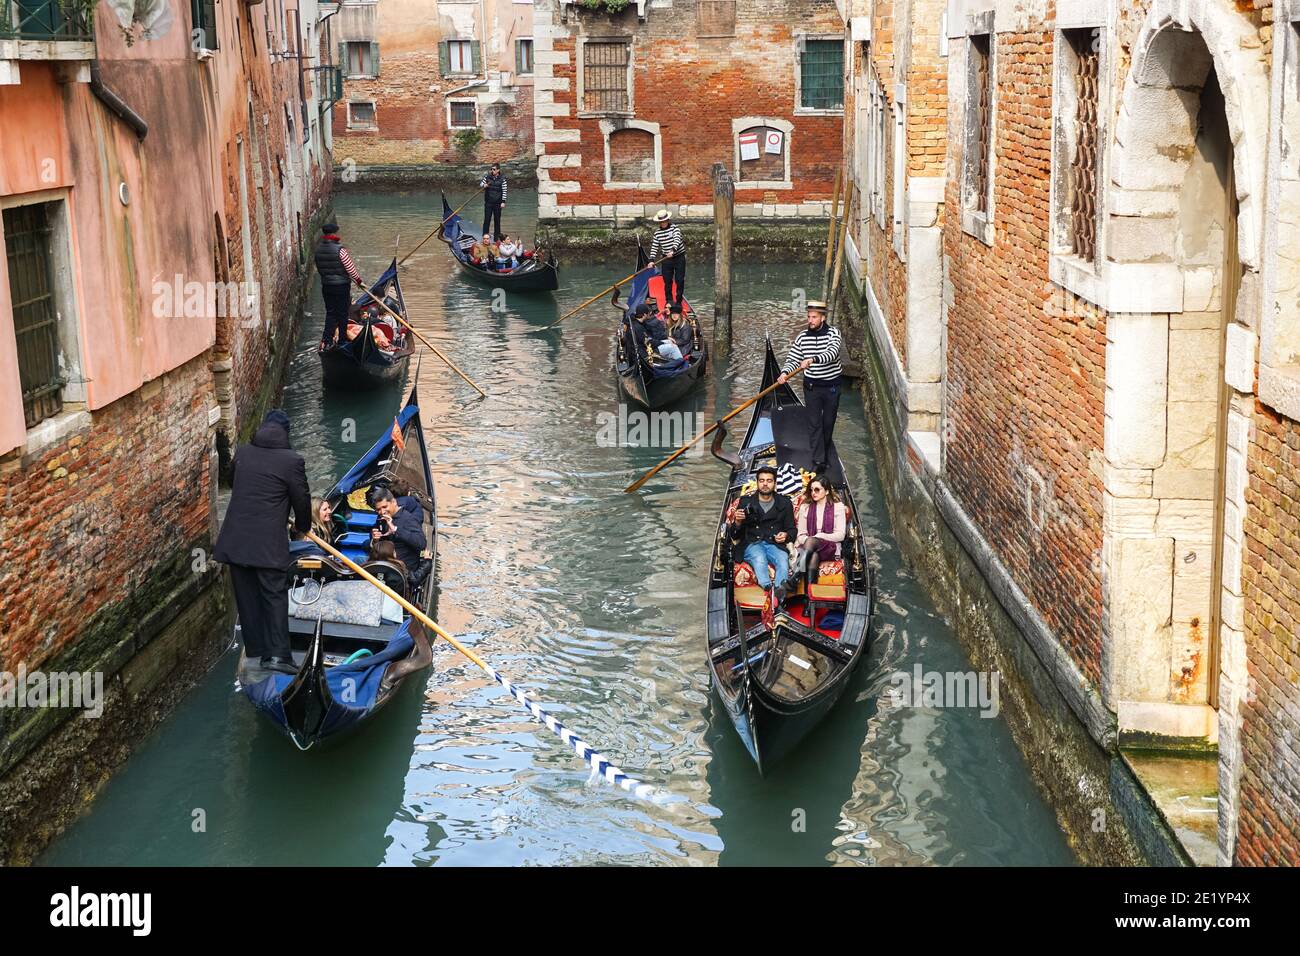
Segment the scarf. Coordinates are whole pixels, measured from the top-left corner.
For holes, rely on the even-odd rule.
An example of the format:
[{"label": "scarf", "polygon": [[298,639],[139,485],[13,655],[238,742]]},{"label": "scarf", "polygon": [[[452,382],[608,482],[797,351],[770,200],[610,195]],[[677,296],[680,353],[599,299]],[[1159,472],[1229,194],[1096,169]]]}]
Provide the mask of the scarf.
[{"label": "scarf", "polygon": [[[828,496],[824,501],[821,533],[833,533],[835,522],[834,503]],[[809,501],[805,530],[808,537],[812,538],[817,534],[816,521],[816,502]],[[823,560],[834,558],[837,543],[822,539],[817,539],[817,550]]]}]

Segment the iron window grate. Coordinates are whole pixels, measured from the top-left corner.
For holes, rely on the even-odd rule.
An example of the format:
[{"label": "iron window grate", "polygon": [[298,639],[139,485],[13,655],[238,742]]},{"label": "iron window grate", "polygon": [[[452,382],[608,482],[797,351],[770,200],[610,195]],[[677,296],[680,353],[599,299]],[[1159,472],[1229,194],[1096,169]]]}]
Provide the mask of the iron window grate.
[{"label": "iron window grate", "polygon": [[843,107],[844,93],[844,63],[843,40],[807,40],[800,61],[801,83],[800,106],[807,109],[839,109]]},{"label": "iron window grate", "polygon": [[26,426],[30,428],[63,410],[62,389],[66,383],[59,373],[58,317],[53,287],[52,225],[50,221],[50,202],[5,209],[3,218],[12,310]]},{"label": "iron window grate", "polygon": [[1097,177],[1099,145],[1099,53],[1097,40],[1098,30],[1079,30],[1066,33],[1076,56],[1075,82],[1076,94],[1075,124],[1076,128],[1076,144],[1069,170],[1071,252],[1089,262],[1094,261],[1096,253]]},{"label": "iron window grate", "polygon": [[588,42],[584,44],[583,109],[587,112],[626,112],[630,110],[630,96],[628,88],[628,68],[630,61],[630,44],[625,41],[613,42]]}]

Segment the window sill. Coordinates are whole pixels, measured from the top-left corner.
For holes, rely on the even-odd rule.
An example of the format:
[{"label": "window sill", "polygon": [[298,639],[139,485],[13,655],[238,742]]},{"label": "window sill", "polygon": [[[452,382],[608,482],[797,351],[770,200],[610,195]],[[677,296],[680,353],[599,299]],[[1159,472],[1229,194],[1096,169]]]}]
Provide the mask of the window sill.
[{"label": "window sill", "polygon": [[664,187],[662,182],[649,182],[633,181],[631,182],[604,182],[603,189],[612,191],[619,190],[662,191]]},{"label": "window sill", "polygon": [[1051,281],[1080,299],[1101,308],[1103,300],[1102,288],[1103,282],[1097,271],[1096,264],[1085,260],[1073,254],[1051,254],[1049,258],[1049,277]]},{"label": "window sill", "polygon": [[378,125],[360,125],[348,124],[346,128],[348,132],[358,131],[369,132],[378,131]]},{"label": "window sill", "polygon": [[844,107],[830,108],[818,108],[796,107],[793,112],[795,116],[833,116],[844,117]]},{"label": "window sill", "polygon": [[1300,365],[1274,366],[1261,362],[1259,366],[1259,401],[1293,421],[1300,421]]},{"label": "window sill", "polygon": [[371,80],[378,79],[378,74],[355,74],[349,73],[344,75],[344,80]]},{"label": "window sill", "polygon": [[964,209],[962,213],[962,229],[964,233],[977,239],[987,246],[992,247],[993,243],[993,225],[987,213]]},{"label": "window sill", "polygon": [[455,131],[478,129],[477,125],[449,125],[448,128],[450,130],[457,130]]},{"label": "window sill", "polygon": [[70,408],[65,405],[64,410],[58,414],[46,419],[27,430],[23,450],[23,457],[34,457],[51,448],[61,444],[78,432],[92,425],[92,414],[83,408]]},{"label": "window sill", "polygon": [[735,181],[734,186],[735,191],[746,190],[790,190],[794,187],[790,181]]},{"label": "window sill", "polygon": [[629,110],[625,111],[610,111],[602,112],[580,111],[575,114],[578,119],[596,119],[615,118],[632,119],[635,115],[633,111]]}]

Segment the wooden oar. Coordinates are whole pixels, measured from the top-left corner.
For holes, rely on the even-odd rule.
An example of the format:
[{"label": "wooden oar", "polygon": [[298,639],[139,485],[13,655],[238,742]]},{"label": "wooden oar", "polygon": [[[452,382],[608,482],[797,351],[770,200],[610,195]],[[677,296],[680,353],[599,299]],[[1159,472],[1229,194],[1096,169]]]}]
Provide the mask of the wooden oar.
[{"label": "wooden oar", "polygon": [[473,651],[466,647],[418,608],[314,533],[308,530],[306,537],[397,603],[434,633],[446,640],[453,647],[504,687],[537,720],[553,732],[607,781],[637,796],[660,804],[677,799],[671,794],[631,777],[563,724]]},{"label": "wooden oar", "polygon": [[559,319],[544,328],[553,328],[577,312],[646,271],[659,265],[669,257],[664,257],[659,260],[650,263],[645,267],[637,271],[593,296],[577,307],[559,318]]},{"label": "wooden oar", "polygon": [[377,304],[396,320],[421,342],[438,356],[446,364],[485,398],[487,394],[472,380],[438,349],[413,328],[409,323],[379,299],[367,288],[362,287],[364,294]]},{"label": "wooden oar", "polygon": [[429,234],[409,252],[398,261],[398,266],[400,266],[408,259],[431,238],[439,233],[448,221],[453,217],[480,193],[482,192],[485,187],[480,187],[477,191],[459,207],[443,220],[442,220],[437,228]]},{"label": "wooden oar", "polygon": [[[778,381],[773,384],[734,409],[707,429],[679,449],[632,484],[623,489],[626,494],[637,490],[662,469],[682,455],[691,447],[731,419],[779,387],[782,383]],[[802,373],[803,369],[796,368],[786,380]]]}]

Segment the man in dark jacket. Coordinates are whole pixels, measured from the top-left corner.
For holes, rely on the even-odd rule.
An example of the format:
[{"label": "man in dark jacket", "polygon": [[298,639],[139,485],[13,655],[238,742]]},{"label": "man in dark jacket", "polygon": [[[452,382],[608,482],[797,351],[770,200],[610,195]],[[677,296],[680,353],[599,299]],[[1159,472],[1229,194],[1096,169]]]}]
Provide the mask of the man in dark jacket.
[{"label": "man in dark jacket", "polygon": [[303,458],[289,446],[289,417],[279,409],[270,411],[249,445],[239,446],[232,464],[233,491],[214,553],[214,559],[229,566],[247,658],[259,658],[263,666],[294,670],[288,630],[288,570],[290,563],[287,528],[291,507],[297,532],[305,532],[311,529],[311,499]]},{"label": "man in dark jacket", "polygon": [[[775,493],[777,471],[769,466],[761,466],[757,472],[757,492],[741,498],[737,509],[731,519],[744,559],[753,569],[756,581],[765,591],[774,585],[776,593],[775,605],[779,607],[785,596],[785,585],[789,571],[789,560],[786,545],[797,537],[797,531],[792,503],[787,496]],[[775,571],[774,582],[769,573],[769,563]]]},{"label": "man in dark jacket", "polygon": [[482,232],[486,234],[490,233],[493,241],[498,242],[504,237],[501,228],[501,215],[507,199],[507,181],[501,173],[499,163],[493,163],[489,171],[480,182],[480,186],[484,191],[485,212]]},{"label": "man in dark jacket", "polygon": [[387,538],[393,542],[397,555],[411,573],[420,567],[422,553],[427,546],[421,519],[417,511],[400,506],[392,491],[382,487],[373,494],[374,507],[378,517],[375,528],[371,533],[373,540]]},{"label": "man in dark jacket", "polygon": [[323,236],[314,253],[315,265],[321,279],[322,294],[326,313],[326,322],[320,346],[322,351],[331,344],[339,333],[345,331],[348,311],[351,301],[350,289],[352,282],[364,289],[364,283],[349,252],[341,243],[337,223],[332,220],[323,225]]}]

